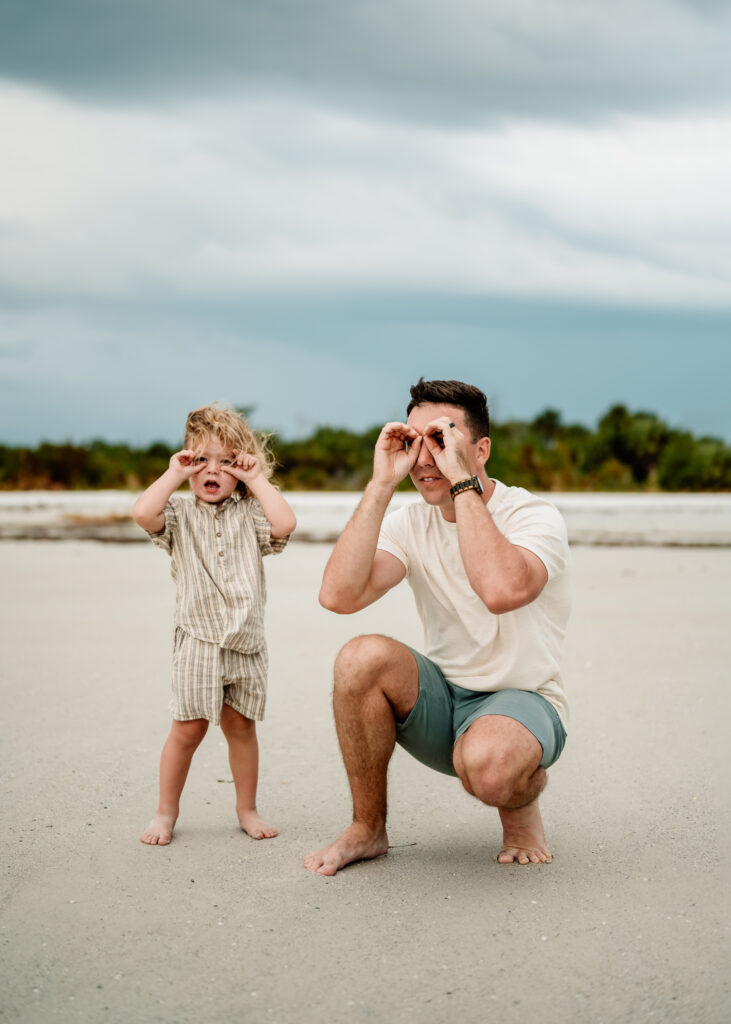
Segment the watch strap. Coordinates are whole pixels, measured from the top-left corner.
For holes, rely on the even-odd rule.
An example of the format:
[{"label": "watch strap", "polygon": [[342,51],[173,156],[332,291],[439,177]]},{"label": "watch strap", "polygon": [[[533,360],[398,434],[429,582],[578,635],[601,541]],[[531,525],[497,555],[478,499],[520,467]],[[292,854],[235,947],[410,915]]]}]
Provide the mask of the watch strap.
[{"label": "watch strap", "polygon": [[469,490],[474,490],[479,494],[483,494],[483,488],[478,476],[473,476],[471,477],[456,483],[450,488],[450,495],[453,499],[459,494]]}]

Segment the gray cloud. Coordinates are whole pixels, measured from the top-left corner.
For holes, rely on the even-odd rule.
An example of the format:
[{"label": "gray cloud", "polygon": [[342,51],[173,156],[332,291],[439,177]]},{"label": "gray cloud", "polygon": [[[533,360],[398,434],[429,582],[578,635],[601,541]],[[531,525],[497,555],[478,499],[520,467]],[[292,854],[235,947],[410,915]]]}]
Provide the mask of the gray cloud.
[{"label": "gray cloud", "polygon": [[0,19],[0,66],[6,76],[106,102],[139,102],[202,94],[278,92],[327,98],[327,104],[436,122],[464,122],[506,117],[594,118],[615,112],[647,112],[727,102],[731,94],[731,11],[728,4],[706,0],[617,0],[611,5],[598,0],[392,0],[381,2],[326,0],[269,4],[236,0],[63,0],[6,0]]},{"label": "gray cloud", "polygon": [[535,415],[549,404],[586,423],[617,399],[654,409],[671,422],[731,437],[728,405],[731,205],[727,186],[731,165],[731,12],[727,3],[670,0],[372,0],[247,3],[230,0],[6,0],[0,7],[0,130],[8,143],[0,171],[0,411],[0,440],[177,437],[185,409],[215,397],[257,406],[257,424],[296,434],[324,421],[360,427],[400,415],[408,385],[417,375],[471,378],[488,389],[498,417]]},{"label": "gray cloud", "polygon": [[602,126],[507,124],[490,130],[462,131],[340,116],[294,100],[200,100],[173,110],[98,108],[0,84],[0,112],[5,136],[15,140],[4,161],[0,205],[4,240],[0,253],[0,284],[11,294],[75,298],[81,303],[112,295],[143,303],[151,296],[216,302],[257,291],[392,290],[591,297],[601,301],[729,306],[731,270],[726,239],[731,222],[731,203],[725,186],[731,169],[731,118],[660,121],[633,119]]},{"label": "gray cloud", "polygon": [[215,398],[256,407],[255,425],[300,436],[322,423],[345,424],[359,429],[402,416],[409,385],[419,377],[455,377],[473,381],[485,388],[496,418],[532,417],[548,406],[562,409],[566,420],[590,424],[615,401],[655,411],[672,424],[731,438],[727,382],[731,373],[730,312],[696,313],[505,299],[399,295],[318,297],[259,297],[237,305],[187,306],[182,317],[177,306],[146,308],[102,302],[81,311],[72,306],[19,307],[0,317],[0,442],[33,444],[44,438],[82,440],[97,436],[145,444],[158,437],[175,442],[188,409]]}]

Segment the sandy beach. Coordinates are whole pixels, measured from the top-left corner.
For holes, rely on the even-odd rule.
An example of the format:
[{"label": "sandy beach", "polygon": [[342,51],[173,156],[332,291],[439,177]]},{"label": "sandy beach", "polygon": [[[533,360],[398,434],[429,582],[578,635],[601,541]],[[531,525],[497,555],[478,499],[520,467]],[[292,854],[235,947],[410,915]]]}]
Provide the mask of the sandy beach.
[{"label": "sandy beach", "polygon": [[271,661],[269,713],[261,731],[260,811],[281,829],[277,839],[256,843],[237,829],[225,746],[220,731],[211,729],[193,763],[176,835],[170,848],[145,847],[138,838],[155,806],[158,755],[169,725],[167,709],[174,590],[166,557],[150,545],[5,541],[0,546],[3,858],[1,1019],[16,1022],[251,1022],[460,1021],[720,1024],[729,1019],[728,768],[730,548],[575,547],[575,607],[566,649],[566,682],[573,713],[566,753],[552,770],[542,806],[554,863],[528,868],[495,864],[500,838],[497,813],[468,798],[455,780],[427,771],[398,750],[391,767],[390,852],[385,858],[352,866],[329,880],[303,870],[302,857],[336,836],[349,818],[349,800],[329,707],[332,660],[339,646],[357,632],[380,631],[419,646],[421,632],[406,585],[357,616],[339,618],[319,608],[315,597],[329,545],[293,543],[281,557],[267,559]]}]

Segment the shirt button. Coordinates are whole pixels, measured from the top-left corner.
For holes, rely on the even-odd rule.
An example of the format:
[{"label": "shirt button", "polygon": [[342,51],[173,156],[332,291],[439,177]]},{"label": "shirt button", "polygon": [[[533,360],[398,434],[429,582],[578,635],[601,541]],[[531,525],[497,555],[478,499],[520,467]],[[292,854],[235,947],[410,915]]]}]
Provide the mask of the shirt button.
[{"label": "shirt button", "polygon": [[222,535],[222,533],[220,531],[216,533],[216,536],[220,538]]},{"label": "shirt button", "polygon": [[218,553],[221,558],[223,557],[224,553],[223,551],[219,551]]}]

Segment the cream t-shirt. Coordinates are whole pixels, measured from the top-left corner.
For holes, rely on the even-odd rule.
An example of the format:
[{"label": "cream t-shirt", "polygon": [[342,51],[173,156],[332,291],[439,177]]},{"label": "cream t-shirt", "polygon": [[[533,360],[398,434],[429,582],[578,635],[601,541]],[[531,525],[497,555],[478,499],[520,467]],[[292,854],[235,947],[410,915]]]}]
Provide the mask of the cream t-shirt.
[{"label": "cream t-shirt", "polygon": [[565,524],[559,511],[549,502],[519,487],[508,487],[498,480],[486,507],[499,531],[513,544],[529,549],[543,561],[549,578],[540,595],[531,604],[501,615],[492,614],[470,586],[458,546],[457,524],[446,521],[438,508],[419,502],[386,515],[377,545],[403,562],[425,633],[425,654],[436,663],[449,681],[469,690],[488,692],[511,688],[538,692],[555,707],[565,728],[569,711],[560,676],[561,649],[570,609],[569,549]]}]

